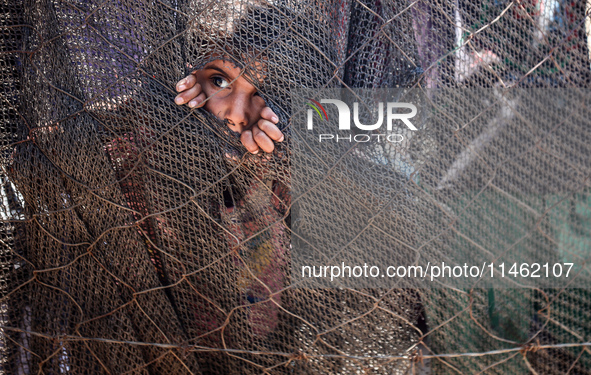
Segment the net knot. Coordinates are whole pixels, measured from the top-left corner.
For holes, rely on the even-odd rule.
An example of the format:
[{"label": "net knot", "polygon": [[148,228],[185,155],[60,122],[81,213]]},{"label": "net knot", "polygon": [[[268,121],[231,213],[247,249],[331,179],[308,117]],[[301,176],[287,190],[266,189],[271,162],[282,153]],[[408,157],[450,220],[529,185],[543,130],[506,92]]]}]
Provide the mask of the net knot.
[{"label": "net knot", "polygon": [[422,354],[421,350],[417,348],[411,353],[409,358],[412,363],[415,364],[415,365],[420,363],[422,366],[424,363],[424,357]]},{"label": "net knot", "polygon": [[539,340],[536,340],[536,342],[530,343],[525,345],[521,348],[520,353],[524,355],[529,352],[535,353],[536,352],[540,349],[540,344]]},{"label": "net knot", "polygon": [[300,352],[298,353],[293,353],[289,358],[289,359],[285,365],[286,367],[293,361],[299,361],[303,360],[306,361],[308,360],[308,356],[304,353]]}]

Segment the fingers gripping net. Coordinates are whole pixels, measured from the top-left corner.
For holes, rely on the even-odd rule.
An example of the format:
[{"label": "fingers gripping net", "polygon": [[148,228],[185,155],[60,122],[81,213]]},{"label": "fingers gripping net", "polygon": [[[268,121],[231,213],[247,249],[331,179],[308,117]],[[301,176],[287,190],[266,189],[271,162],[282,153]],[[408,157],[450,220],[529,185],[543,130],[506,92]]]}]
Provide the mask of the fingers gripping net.
[{"label": "fingers gripping net", "polygon": [[[0,116],[1,156],[0,293],[0,372],[8,374],[53,373],[251,374],[472,373],[588,373],[591,366],[590,292],[583,288],[436,289],[388,288],[301,288],[291,284],[291,163],[292,159],[291,92],[297,88],[373,88],[415,87],[440,108],[407,143],[334,158],[336,169],[350,172],[338,191],[318,188],[298,198],[298,204],[319,207],[326,197],[336,194],[343,206],[325,207],[336,222],[357,235],[386,226],[393,241],[380,243],[402,257],[418,254],[434,262],[450,249],[480,260],[509,254],[576,263],[584,275],[590,250],[591,210],[589,192],[591,130],[585,89],[589,87],[591,35],[588,2],[563,0],[481,1],[154,1],[0,1],[2,101]],[[286,139],[270,154],[250,155],[216,113],[174,105],[176,81],[218,58],[233,62],[276,114]],[[515,109],[507,113],[472,94],[475,87],[503,91]],[[361,209],[378,212],[370,226],[354,222]],[[319,172],[305,164],[311,187]],[[542,88],[542,94],[524,95],[524,88]],[[567,90],[559,104],[551,89]],[[568,110],[568,120],[555,115],[558,109]],[[337,240],[317,238],[327,246]]]}]

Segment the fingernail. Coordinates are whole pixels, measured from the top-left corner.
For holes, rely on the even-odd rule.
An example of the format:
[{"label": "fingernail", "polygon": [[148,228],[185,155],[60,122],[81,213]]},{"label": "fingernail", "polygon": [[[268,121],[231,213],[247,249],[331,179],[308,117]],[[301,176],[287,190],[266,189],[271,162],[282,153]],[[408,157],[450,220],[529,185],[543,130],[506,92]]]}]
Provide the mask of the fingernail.
[{"label": "fingernail", "polygon": [[183,99],[181,97],[177,97],[176,99],[175,97],[175,103],[177,104],[181,104],[183,103]]},{"label": "fingernail", "polygon": [[180,86],[179,84],[177,91],[183,91],[185,90],[185,86],[181,84]]},{"label": "fingernail", "polygon": [[285,138],[285,137],[283,134],[282,136],[278,141],[278,142],[282,142]]},{"label": "fingernail", "polygon": [[195,107],[201,103],[203,99],[197,98],[193,100],[189,103],[190,108],[191,107]]},{"label": "fingernail", "polygon": [[259,150],[257,150],[251,153],[254,155],[258,154]]},{"label": "fingernail", "polygon": [[272,116],[272,121],[274,122],[278,122],[278,117],[276,116]]}]

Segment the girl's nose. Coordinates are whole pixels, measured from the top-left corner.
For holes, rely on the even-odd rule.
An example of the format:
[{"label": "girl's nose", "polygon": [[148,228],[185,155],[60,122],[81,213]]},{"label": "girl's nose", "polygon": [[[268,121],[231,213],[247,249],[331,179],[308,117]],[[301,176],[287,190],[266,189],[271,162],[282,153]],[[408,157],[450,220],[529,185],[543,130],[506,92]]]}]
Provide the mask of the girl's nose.
[{"label": "girl's nose", "polygon": [[226,112],[225,118],[229,123],[233,131],[240,133],[250,128],[252,124],[250,124],[251,114],[251,104],[246,95],[235,94],[229,104],[228,108]]}]

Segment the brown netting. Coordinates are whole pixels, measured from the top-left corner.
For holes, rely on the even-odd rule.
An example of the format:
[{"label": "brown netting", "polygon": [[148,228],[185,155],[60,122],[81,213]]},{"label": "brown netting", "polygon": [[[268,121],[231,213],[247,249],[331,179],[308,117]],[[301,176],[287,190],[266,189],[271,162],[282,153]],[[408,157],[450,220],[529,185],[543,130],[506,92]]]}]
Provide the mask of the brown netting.
[{"label": "brown netting", "polygon": [[[301,288],[291,284],[291,166],[293,141],[291,91],[297,88],[416,88],[442,110],[423,122],[422,131],[401,146],[335,154],[337,190],[316,188],[297,200],[321,211],[339,210],[334,222],[360,235],[388,227],[400,259],[416,253],[434,261],[455,251],[477,261],[500,259],[576,263],[576,271],[589,277],[586,261],[591,253],[591,108],[588,93],[591,76],[591,2],[587,0],[287,1],[245,0],[0,0],[1,73],[0,139],[2,143],[0,187],[0,372],[4,374],[239,374],[486,373],[591,374],[591,294],[586,283],[567,288],[434,289],[390,288]],[[280,119],[279,125],[287,137],[271,155],[250,155],[226,125],[207,112],[174,105],[176,81],[220,55],[238,64]],[[354,206],[380,213],[366,225],[356,223],[361,214]],[[318,207],[324,196],[337,197],[343,207]],[[324,172],[309,167],[307,184],[314,186]],[[513,110],[510,115],[494,96],[501,91]],[[343,239],[315,238],[330,245]],[[477,99],[474,90],[489,89]]]}]

